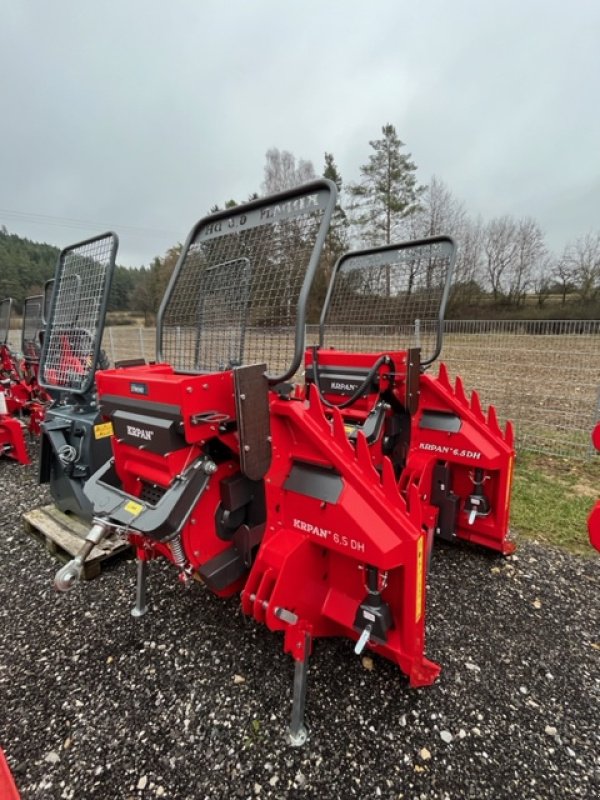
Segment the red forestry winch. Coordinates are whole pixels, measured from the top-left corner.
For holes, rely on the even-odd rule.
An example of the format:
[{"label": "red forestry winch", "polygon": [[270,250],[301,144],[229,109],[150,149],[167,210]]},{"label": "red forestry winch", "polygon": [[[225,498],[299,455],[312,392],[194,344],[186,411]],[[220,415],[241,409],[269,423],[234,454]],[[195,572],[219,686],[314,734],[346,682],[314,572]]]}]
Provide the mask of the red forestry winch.
[{"label": "red forestry winch", "polygon": [[501,432],[493,408],[484,415],[476,393],[468,400],[459,379],[453,387],[443,366],[437,379],[425,372],[441,349],[443,316],[456,249],[451,239],[442,237],[348,254],[335,267],[321,319],[320,344],[305,351],[305,385],[292,382],[303,358],[306,303],[335,203],[335,185],[324,180],[207,217],[194,227],[183,249],[158,315],[158,364],[138,364],[101,372],[97,377],[99,410],[113,429],[113,458],[86,481],[84,490],[94,509],[94,524],[79,555],[57,573],[56,587],[66,591],[79,576],[88,551],[114,529],[136,546],[139,582],[133,615],[145,614],[147,562],[160,555],[172,561],[186,586],[197,576],[219,597],[240,593],[244,612],[284,636],[284,647],[296,662],[290,741],[299,745],[307,738],[303,722],[308,659],[315,637],[342,636],[352,639],[357,655],[367,648],[395,662],[415,687],[432,684],[441,669],[424,655],[426,571],[433,538],[470,541],[507,554],[513,548],[507,537],[513,449],[511,428]]},{"label": "red forestry winch", "polygon": [[25,441],[22,422],[13,415],[11,388],[20,381],[17,360],[10,348],[8,340],[10,328],[10,321],[13,302],[11,298],[6,298],[0,302],[0,454],[16,460],[23,464],[29,464],[29,458]]},{"label": "red forestry winch", "polygon": [[109,232],[69,246],[61,251],[58,258],[39,367],[39,383],[54,399],[41,426],[40,467],[40,483],[48,483],[53,500],[59,509],[89,519],[93,516],[91,507],[83,492],[83,485],[86,479],[110,458],[110,430],[103,424],[97,407],[94,380],[96,369],[108,366],[101,344],[108,300],[119,240],[114,233]]},{"label": "red forestry winch", "polygon": [[53,281],[47,281],[45,295],[27,297],[23,306],[23,317],[21,335],[21,356],[17,357],[11,350],[8,344],[8,333],[13,300],[6,298],[0,305],[0,329],[3,342],[0,346],[0,364],[1,382],[0,391],[3,395],[0,401],[0,447],[4,447],[5,454],[25,464],[30,463],[24,436],[24,427],[32,435],[39,435],[41,422],[44,418],[46,410],[52,401],[50,394],[40,386],[38,379],[39,362],[45,324],[44,314],[52,289]]}]

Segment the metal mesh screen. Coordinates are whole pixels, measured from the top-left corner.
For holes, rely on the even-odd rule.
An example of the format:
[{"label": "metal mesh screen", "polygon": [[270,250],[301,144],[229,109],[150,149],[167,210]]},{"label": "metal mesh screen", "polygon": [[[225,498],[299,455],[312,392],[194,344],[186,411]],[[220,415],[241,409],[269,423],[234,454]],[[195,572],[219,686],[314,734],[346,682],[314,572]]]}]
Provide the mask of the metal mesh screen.
[{"label": "metal mesh screen", "polygon": [[216,215],[201,221],[192,232],[177,266],[159,315],[159,357],[183,372],[219,371],[240,364],[267,362],[270,377],[284,375],[301,359],[303,343],[303,325],[295,338],[293,331],[303,320],[305,299],[304,284],[312,279],[335,200],[335,192],[330,183],[319,181],[298,189],[238,207],[232,213]]},{"label": "metal mesh screen", "polygon": [[45,282],[44,290],[43,303],[43,319],[44,325],[49,318],[54,287],[54,279],[51,279]]},{"label": "metal mesh screen", "polygon": [[41,346],[40,334],[44,327],[42,317],[44,299],[43,295],[27,297],[23,308],[23,318],[21,344],[21,348],[25,359],[29,362],[35,362],[39,361]]},{"label": "metal mesh screen", "polygon": [[[207,268],[200,276],[199,293],[195,363],[198,369],[206,371],[216,368],[222,370],[241,364],[243,359],[246,319],[250,294],[251,267],[249,259],[244,258]],[[219,363],[214,365],[214,354],[223,353],[224,359]]]},{"label": "metal mesh screen", "polygon": [[10,320],[12,304],[12,298],[6,298],[0,302],[0,344],[4,344],[8,343],[9,332],[10,328]]},{"label": "metal mesh screen", "polygon": [[426,363],[434,359],[439,352],[441,320],[447,295],[455,249],[452,239],[439,238],[348,254],[339,261],[333,276],[321,323],[323,346],[347,350],[375,350],[420,347],[422,363]]},{"label": "metal mesh screen", "polygon": [[55,281],[53,298],[45,336],[40,367],[41,383],[52,388],[62,388],[81,393],[91,389],[103,330],[106,307],[118,241],[115,234],[107,234],[72,246],[61,253]]}]

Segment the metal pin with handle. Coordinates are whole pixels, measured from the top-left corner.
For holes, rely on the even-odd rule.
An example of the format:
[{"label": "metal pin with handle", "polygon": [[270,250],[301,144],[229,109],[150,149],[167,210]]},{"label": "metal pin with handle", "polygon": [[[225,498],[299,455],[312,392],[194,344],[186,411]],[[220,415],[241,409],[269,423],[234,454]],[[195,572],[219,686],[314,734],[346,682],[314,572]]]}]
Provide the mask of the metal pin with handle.
[{"label": "metal pin with handle", "polygon": [[472,507],[469,514],[468,521],[468,525],[473,525],[476,517],[478,515],[480,502],[479,498],[475,497],[471,497],[470,500]]},{"label": "metal pin with handle", "polygon": [[355,654],[360,655],[369,641],[372,629],[372,625],[368,624],[363,630],[359,638],[356,643],[354,650]]}]

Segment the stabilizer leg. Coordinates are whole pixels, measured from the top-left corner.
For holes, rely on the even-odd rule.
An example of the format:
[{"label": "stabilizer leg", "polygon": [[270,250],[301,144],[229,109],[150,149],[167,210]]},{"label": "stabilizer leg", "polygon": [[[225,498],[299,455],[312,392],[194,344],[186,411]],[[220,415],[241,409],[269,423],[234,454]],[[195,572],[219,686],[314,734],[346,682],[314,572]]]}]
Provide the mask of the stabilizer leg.
[{"label": "stabilizer leg", "polygon": [[131,611],[131,615],[135,618],[139,618],[145,615],[148,611],[147,600],[147,581],[148,561],[138,555],[137,562],[137,576],[136,597],[135,604]]},{"label": "stabilizer leg", "polygon": [[295,659],[295,668],[293,694],[293,705],[290,725],[287,734],[287,740],[290,745],[294,747],[299,747],[304,745],[308,737],[308,733],[304,723],[304,719],[309,655],[311,646],[311,635],[307,630],[302,633],[304,638],[301,658]]}]

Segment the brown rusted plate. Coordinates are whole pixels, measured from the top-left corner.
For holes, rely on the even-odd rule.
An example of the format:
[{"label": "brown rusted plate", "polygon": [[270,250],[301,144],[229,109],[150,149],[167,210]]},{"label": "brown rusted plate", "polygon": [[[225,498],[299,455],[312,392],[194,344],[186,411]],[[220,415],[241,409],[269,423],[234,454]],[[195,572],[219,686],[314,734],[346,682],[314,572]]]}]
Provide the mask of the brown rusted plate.
[{"label": "brown rusted plate", "polygon": [[420,369],[420,348],[409,348],[407,351],[406,374],[406,389],[405,406],[408,412],[411,416],[415,414],[418,408],[419,403]]},{"label": "brown rusted plate", "polygon": [[233,372],[234,376],[235,396],[240,447],[241,471],[252,480],[259,480],[264,476],[270,465],[271,459],[270,423],[268,396],[268,382],[266,376],[266,363],[235,368]]}]

